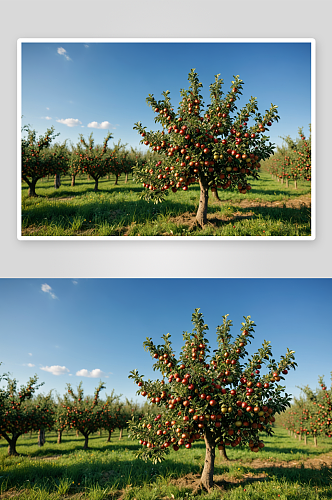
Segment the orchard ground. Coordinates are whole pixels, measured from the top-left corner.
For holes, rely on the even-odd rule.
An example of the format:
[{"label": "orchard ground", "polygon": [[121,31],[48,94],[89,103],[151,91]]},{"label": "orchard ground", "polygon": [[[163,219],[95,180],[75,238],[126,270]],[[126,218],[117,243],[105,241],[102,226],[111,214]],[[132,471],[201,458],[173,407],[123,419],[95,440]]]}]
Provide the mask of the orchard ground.
[{"label": "orchard ground", "polygon": [[99,192],[94,192],[94,180],[88,181],[86,176],[77,177],[75,186],[71,188],[71,178],[62,177],[60,189],[54,189],[54,180],[40,180],[36,185],[37,198],[28,198],[28,186],[22,182],[22,236],[29,236],[311,236],[311,190],[310,183],[305,181],[298,182],[298,188],[294,190],[294,184],[291,180],[288,187],[272,179],[270,174],[263,171],[259,180],[251,182],[252,188],[250,194],[245,195],[235,192],[218,189],[219,203],[209,191],[208,223],[203,229],[197,226],[195,219],[199,198],[199,184],[192,186],[185,192],[170,193],[164,202],[157,205],[138,199],[144,188],[132,181],[131,176],[126,184],[124,174],[119,178],[118,185],[114,185],[114,176],[109,179],[104,178],[99,181]]},{"label": "orchard ground", "polygon": [[264,437],[265,447],[257,454],[240,447],[230,448],[228,452],[230,460],[226,463],[217,452],[215,467],[215,487],[208,493],[197,490],[205,455],[205,446],[202,440],[195,442],[190,450],[182,449],[176,452],[172,449],[164,462],[154,465],[135,458],[135,453],[140,447],[139,443],[128,439],[126,431],[123,438],[119,441],[119,430],[114,432],[110,443],[106,442],[107,432],[93,434],[89,441],[90,449],[82,450],[84,440],[82,436],[77,437],[73,431],[64,433],[62,444],[58,445],[56,433],[47,433],[45,446],[39,448],[37,444],[37,433],[19,438],[17,449],[20,457],[7,457],[7,444],[4,439],[0,439],[0,498],[40,499],[82,499],[161,500],[201,498],[205,500],[294,500],[299,498],[309,500],[330,500],[332,496],[332,439],[318,439],[318,446],[314,447],[312,438],[308,439],[308,445],[289,436],[283,428],[276,428],[274,437]]}]

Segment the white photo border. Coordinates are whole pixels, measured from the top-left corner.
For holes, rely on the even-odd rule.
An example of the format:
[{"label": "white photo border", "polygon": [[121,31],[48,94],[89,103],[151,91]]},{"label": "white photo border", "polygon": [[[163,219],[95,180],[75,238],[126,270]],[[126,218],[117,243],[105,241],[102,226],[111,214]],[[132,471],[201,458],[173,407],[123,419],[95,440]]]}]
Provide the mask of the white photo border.
[{"label": "white photo border", "polygon": [[[312,38],[87,38],[61,38],[18,38],[17,43],[17,239],[27,241],[48,240],[100,241],[104,240],[117,241],[131,240],[140,241],[152,240],[185,241],[222,241],[227,240],[238,241],[269,241],[274,240],[293,241],[308,241],[316,239],[316,40]],[[311,43],[311,153],[312,157],[311,200],[311,236],[306,236],[138,236],[36,236],[22,236],[21,190],[21,122],[22,100],[22,46],[25,43],[143,43]]]}]

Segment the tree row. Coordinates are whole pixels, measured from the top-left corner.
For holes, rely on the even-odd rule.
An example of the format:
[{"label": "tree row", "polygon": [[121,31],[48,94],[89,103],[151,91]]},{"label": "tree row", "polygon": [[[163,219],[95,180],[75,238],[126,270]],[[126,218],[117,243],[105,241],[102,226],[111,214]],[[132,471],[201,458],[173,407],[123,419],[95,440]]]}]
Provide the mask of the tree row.
[{"label": "tree row", "polygon": [[307,139],[302,132],[302,128],[299,128],[299,137],[294,140],[288,136],[284,138],[285,144],[281,147],[278,146],[276,153],[263,163],[264,167],[271,175],[275,179],[283,185],[285,182],[285,187],[289,187],[289,182],[291,179],[294,183],[294,188],[297,189],[297,183],[300,179],[311,182],[311,127],[309,136]]},{"label": "tree row", "polygon": [[302,388],[302,394],[298,399],[294,397],[294,402],[291,407],[282,415],[278,417],[278,424],[282,425],[287,430],[289,434],[300,440],[304,439],[304,444],[307,444],[307,438],[312,436],[315,446],[317,446],[317,439],[324,436],[328,437],[332,437],[332,385],[329,390],[324,382],[323,377],[319,377],[320,389],[313,390],[308,386]]},{"label": "tree row", "polygon": [[131,401],[121,402],[120,396],[116,396],[113,392],[103,400],[100,396],[100,391],[106,387],[102,382],[98,385],[93,396],[85,396],[81,382],[75,391],[68,383],[66,393],[62,396],[53,397],[51,392],[46,395],[35,393],[44,383],[37,383],[37,376],[30,378],[27,384],[18,387],[17,381],[6,374],[0,376],[0,383],[5,382],[5,387],[0,388],[0,436],[8,442],[8,455],[17,455],[16,446],[19,437],[29,432],[39,432],[39,446],[45,444],[45,431],[55,431],[58,435],[58,445],[62,440],[63,432],[71,429],[76,431],[84,436],[84,449],[88,448],[89,435],[103,429],[108,432],[108,442],[111,438],[111,434],[117,427],[120,431],[120,436],[134,414],[138,419],[142,417],[144,410]]},{"label": "tree row", "polygon": [[110,147],[109,142],[113,135],[108,133],[102,145],[95,144],[92,132],[87,141],[80,133],[78,144],[68,146],[66,142],[62,143],[52,143],[59,134],[55,133],[53,127],[47,130],[45,134],[37,137],[35,130],[26,127],[22,129],[26,134],[21,141],[22,180],[28,184],[29,188],[28,195],[32,197],[37,196],[36,185],[39,180],[45,177],[54,176],[56,189],[60,186],[60,176],[70,175],[72,180],[71,184],[73,187],[77,176],[86,174],[95,181],[94,190],[98,192],[98,183],[100,178],[107,176],[114,175],[116,185],[119,176],[124,173],[127,181],[128,174],[132,172],[133,167],[144,163],[146,156],[132,148],[126,150],[126,145],[119,142]]}]

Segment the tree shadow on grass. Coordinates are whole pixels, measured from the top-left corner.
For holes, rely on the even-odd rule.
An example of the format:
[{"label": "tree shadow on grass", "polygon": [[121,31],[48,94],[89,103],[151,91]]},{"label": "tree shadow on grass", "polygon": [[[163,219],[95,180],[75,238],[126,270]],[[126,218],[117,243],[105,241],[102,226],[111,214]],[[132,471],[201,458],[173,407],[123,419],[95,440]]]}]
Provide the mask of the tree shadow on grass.
[{"label": "tree shadow on grass", "polygon": [[[1,481],[6,480],[11,487],[18,488],[27,485],[27,479],[30,486],[39,487],[45,486],[45,482],[55,485],[57,480],[62,478],[74,481],[71,492],[78,483],[84,485],[86,481],[103,486],[115,487],[119,490],[126,487],[129,479],[132,486],[140,486],[146,483],[154,484],[158,476],[170,476],[177,477],[195,472],[200,473],[200,466],[187,462],[179,462],[170,458],[156,465],[151,462],[144,462],[134,457],[121,457],[121,453],[114,453],[110,450],[102,455],[94,456],[91,462],[87,460],[80,461],[79,458],[70,460],[69,455],[62,463],[61,458],[53,457],[53,461],[42,460],[38,461],[24,461],[19,468],[7,469]],[[87,459],[89,454],[91,450],[87,450]]]},{"label": "tree shadow on grass", "polygon": [[87,229],[97,224],[106,223],[114,225],[120,224],[124,226],[129,225],[134,219],[138,225],[153,221],[160,215],[169,216],[175,216],[189,209],[194,209],[194,206],[184,206],[183,204],[174,202],[156,205],[147,202],[143,200],[135,201],[120,202],[107,200],[101,203],[90,201],[78,206],[76,205],[60,204],[38,207],[30,206],[26,210],[22,210],[22,217],[29,217],[29,225],[34,224],[61,224],[62,227],[70,229],[73,221],[75,217],[82,217],[86,219],[85,224],[82,224],[81,229]]},{"label": "tree shadow on grass", "polygon": [[[76,180],[74,188],[71,185],[71,180],[67,181],[62,181],[61,185],[59,189],[55,189],[53,184],[45,185],[42,183],[37,183],[36,188],[36,192],[37,198],[59,199],[64,198],[72,198],[78,196],[82,196],[93,193],[98,194],[108,193],[106,194],[121,192],[132,192],[139,193],[143,191],[143,188],[137,184],[133,185],[132,182],[125,183],[123,182],[116,185],[109,180],[99,179],[98,184],[98,191],[94,190],[95,182],[92,180],[87,182],[85,181]],[[28,193],[28,185],[23,185],[22,193],[25,197]],[[42,192],[46,190],[46,194]]]},{"label": "tree shadow on grass", "polygon": [[300,454],[307,457],[312,456],[316,457],[317,456],[322,455],[322,451],[313,447],[308,448],[310,449],[302,448],[297,448],[296,446],[292,447],[277,447],[269,446],[267,443],[264,448],[264,453],[269,453],[288,454],[291,458],[291,456],[296,454]]},{"label": "tree shadow on grass", "polygon": [[[140,225],[157,222],[158,217],[163,217],[180,228],[184,228],[189,234],[193,232],[199,235],[200,231],[196,221],[196,214],[198,206],[198,187],[194,187],[192,198],[179,200],[178,202],[168,198],[163,203],[155,205],[144,200],[130,201],[117,201],[117,197],[101,199],[97,196],[85,200],[81,193],[64,190],[57,196],[47,197],[51,204],[31,205],[22,211],[24,234],[29,235],[40,232],[54,234],[58,234],[58,230],[68,232],[68,236],[73,235],[78,236],[82,235],[91,236],[98,234],[99,228],[105,226],[105,234],[117,236],[127,235],[133,223]],[[294,207],[257,205],[253,206],[237,206],[234,199],[235,212],[229,213],[217,203],[210,203],[208,210],[208,225],[213,225],[216,229],[231,223],[253,219],[288,222],[292,224],[310,224],[310,208],[300,204],[298,208]],[[82,203],[78,204],[61,203],[60,199],[67,200],[81,195]],[[134,190],[141,191],[139,187],[135,188],[129,186],[125,189],[129,192]],[[85,194],[94,193],[92,188]],[[226,200],[221,202],[225,206]]]},{"label": "tree shadow on grass", "polygon": [[[133,452],[132,457],[125,455],[129,451],[136,452],[141,446],[133,444],[114,449],[97,446],[83,452],[81,447],[73,450],[64,450],[62,457],[67,459],[62,462],[61,458],[57,461],[59,446],[49,446],[50,462],[35,453],[29,458],[42,458],[32,467],[28,461],[24,461],[19,468],[6,469],[4,479],[11,487],[18,488],[26,486],[28,479],[30,486],[45,487],[45,481],[55,489],[60,479],[67,479],[72,483],[70,493],[81,491],[80,485],[98,484],[102,487],[114,487],[118,492],[130,483],[132,487],[141,486],[149,483],[152,487],[158,476],[167,477],[169,482],[177,486],[187,487],[189,492],[196,490],[200,479],[204,458],[202,451],[205,443],[196,443],[189,454],[189,460],[183,460],[172,452],[165,461],[157,465],[136,459]],[[315,486],[332,488],[330,477],[331,469],[323,464],[320,468],[311,469],[282,462],[277,464],[265,462],[262,457],[261,463],[254,465],[244,465],[239,473],[228,462],[216,464],[214,477],[217,488],[229,490],[240,485],[244,487],[255,482],[267,482],[276,480],[299,484],[309,484]],[[79,457],[69,456],[77,451],[82,452]],[[101,451],[92,458],[89,452]],[[91,441],[101,438],[92,436]],[[195,450],[201,453],[195,456]],[[277,450],[282,453],[285,449]],[[79,460],[83,455],[83,461]]]},{"label": "tree shadow on grass", "polygon": [[265,195],[282,196],[285,198],[287,198],[295,196],[303,196],[311,193],[304,192],[301,189],[295,190],[285,188],[285,189],[280,188],[278,189],[260,189],[253,187],[251,190],[251,196],[253,197],[259,195]]},{"label": "tree shadow on grass", "polygon": [[279,221],[283,221],[296,222],[306,223],[310,222],[310,208],[304,205],[298,208],[291,207],[265,206],[241,207],[236,207],[237,210],[238,211],[232,214],[234,218],[261,218],[265,220],[268,219]]}]

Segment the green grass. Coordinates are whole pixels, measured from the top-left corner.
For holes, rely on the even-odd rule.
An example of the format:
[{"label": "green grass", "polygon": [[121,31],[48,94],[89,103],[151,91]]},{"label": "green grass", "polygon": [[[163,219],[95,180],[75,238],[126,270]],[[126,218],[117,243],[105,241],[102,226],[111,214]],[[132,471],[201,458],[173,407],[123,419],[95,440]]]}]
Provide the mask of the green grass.
[{"label": "green grass", "polygon": [[[188,499],[197,497],[191,486],[185,483],[183,477],[193,477],[201,473],[204,462],[204,445],[202,441],[195,442],[191,450],[181,449],[177,452],[171,451],[166,460],[160,464],[155,465],[137,460],[134,455],[139,446],[137,442],[129,440],[126,434],[120,442],[118,430],[112,436],[112,442],[106,443],[106,432],[101,437],[95,434],[89,440],[90,450],[82,450],[84,440],[73,433],[63,435],[63,444],[57,445],[55,433],[47,433],[45,445],[40,449],[37,445],[37,435],[21,437],[18,441],[17,451],[21,456],[8,458],[6,441],[0,439],[0,498],[18,497],[22,499],[38,499],[85,498],[99,500],[106,498],[120,498],[126,500]],[[217,486],[208,493],[201,493],[200,498],[207,500],[242,500],[246,499],[269,500],[315,500],[332,500],[332,471],[325,466],[320,469],[300,468],[293,467],[293,462],[320,457],[322,453],[332,453],[332,440],[320,440],[316,449],[310,438],[307,445],[288,436],[285,430],[277,428],[274,437],[264,438],[265,448],[256,454],[240,448],[230,448],[228,453],[230,461],[224,462],[217,451],[215,466],[215,479]],[[255,467],[253,461],[258,458],[262,460],[261,465]]]},{"label": "green grass", "polygon": [[[199,186],[192,186],[185,192],[170,193],[162,204],[152,204],[138,198],[144,189],[131,180],[126,184],[123,177],[119,178],[119,183],[116,187],[112,178],[99,180],[99,192],[95,193],[93,180],[87,181],[86,177],[76,179],[76,187],[71,187],[70,177],[64,177],[60,188],[55,191],[53,181],[38,181],[36,190],[38,198],[28,198],[28,186],[22,182],[22,235],[27,236],[307,236],[311,235],[310,218],[310,209],[304,206],[297,208],[285,208],[284,203],[310,193],[310,183],[301,182],[296,191],[292,186],[288,188],[273,180],[269,174],[262,172],[260,181],[252,181],[252,189],[249,195],[245,195],[219,190],[220,203],[216,202],[210,192],[208,213],[214,220],[202,229],[190,223],[182,214],[194,215],[197,211],[199,196]],[[245,199],[261,203],[272,202],[280,202],[279,206],[258,206],[247,208],[238,204]]]}]

